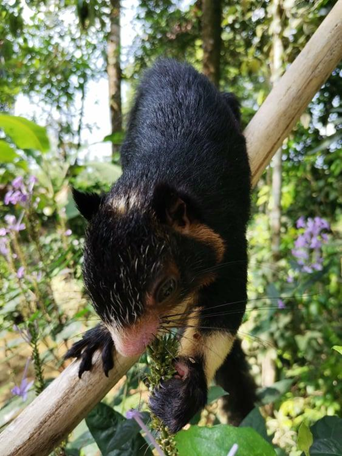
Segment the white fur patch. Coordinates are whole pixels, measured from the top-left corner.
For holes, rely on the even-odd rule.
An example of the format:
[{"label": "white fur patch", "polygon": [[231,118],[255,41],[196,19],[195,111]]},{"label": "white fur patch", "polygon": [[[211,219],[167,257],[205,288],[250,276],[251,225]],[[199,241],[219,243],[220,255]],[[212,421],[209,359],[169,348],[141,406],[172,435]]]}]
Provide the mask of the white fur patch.
[{"label": "white fur patch", "polygon": [[141,205],[141,198],[140,194],[136,191],[133,190],[133,191],[126,195],[122,196],[114,197],[112,200],[111,204],[116,213],[123,215],[127,213],[132,209],[135,208],[139,208]]}]

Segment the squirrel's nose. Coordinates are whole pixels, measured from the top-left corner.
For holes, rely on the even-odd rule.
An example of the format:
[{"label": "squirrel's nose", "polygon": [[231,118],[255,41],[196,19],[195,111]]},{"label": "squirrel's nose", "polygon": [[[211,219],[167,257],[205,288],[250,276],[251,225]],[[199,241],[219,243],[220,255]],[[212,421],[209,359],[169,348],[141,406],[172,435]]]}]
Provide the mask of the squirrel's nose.
[{"label": "squirrel's nose", "polygon": [[126,357],[139,355],[143,353],[148,345],[153,341],[157,334],[159,327],[159,318],[153,317],[143,318],[143,319],[129,328],[125,328],[119,332],[112,332],[115,348],[121,354]]}]

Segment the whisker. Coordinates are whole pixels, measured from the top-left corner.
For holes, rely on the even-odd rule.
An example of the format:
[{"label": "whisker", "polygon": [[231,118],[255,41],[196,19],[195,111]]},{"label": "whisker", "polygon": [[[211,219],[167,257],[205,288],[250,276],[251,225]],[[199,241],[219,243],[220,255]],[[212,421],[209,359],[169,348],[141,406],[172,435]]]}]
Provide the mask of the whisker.
[{"label": "whisker", "polygon": [[[281,311],[289,310],[293,310],[293,308],[289,307],[289,306],[283,309],[279,309],[279,307],[277,306],[268,306],[264,307],[257,307],[253,309],[249,309],[245,310],[245,309],[226,311],[214,313],[208,313],[197,315],[192,317],[191,314],[188,318],[188,320],[192,320],[202,316],[205,317],[212,317],[230,315],[239,314],[243,314],[248,313],[253,311],[266,310],[271,310],[273,309]],[[180,319],[166,319],[162,318],[163,323],[169,323],[167,324],[173,323],[178,321],[182,322],[184,320]],[[209,310],[211,309],[206,309]]]},{"label": "whisker", "polygon": [[[228,330],[236,330],[233,328],[224,328],[216,326],[189,325],[184,325],[177,326],[177,328],[182,329],[192,328],[199,329],[221,330],[223,331]],[[237,334],[245,336],[255,340],[260,343],[260,344],[268,347],[269,348],[276,348],[276,346],[270,342],[253,335],[249,333],[238,330]],[[190,338],[183,335],[181,335],[180,338],[184,337],[188,340],[193,341]],[[208,347],[204,344],[206,348],[210,349],[210,347]],[[218,354],[214,352],[217,356]]]},{"label": "whisker", "polygon": [[[204,342],[202,342],[202,345],[218,357],[222,356],[220,355],[222,354],[217,353],[216,351],[211,348],[213,347],[206,346],[208,345]],[[183,338],[190,341],[190,342],[194,342],[192,341],[194,340],[188,337],[183,334],[180,337],[181,340]],[[197,326],[193,326],[196,328],[197,328]]]},{"label": "whisker", "polygon": [[305,294],[298,297],[291,295],[286,295],[275,297],[270,297],[266,296],[257,298],[246,299],[235,301],[229,301],[225,303],[209,307],[211,308],[198,308],[194,307],[188,311],[182,313],[170,314],[164,316],[164,318],[167,318],[175,316],[181,316],[183,317],[192,313],[192,312],[196,312],[203,313],[207,311],[211,311],[213,309],[222,307],[236,304],[260,301],[264,300],[268,300],[273,301],[273,300],[296,299],[307,297],[318,296],[318,292],[314,294]]}]

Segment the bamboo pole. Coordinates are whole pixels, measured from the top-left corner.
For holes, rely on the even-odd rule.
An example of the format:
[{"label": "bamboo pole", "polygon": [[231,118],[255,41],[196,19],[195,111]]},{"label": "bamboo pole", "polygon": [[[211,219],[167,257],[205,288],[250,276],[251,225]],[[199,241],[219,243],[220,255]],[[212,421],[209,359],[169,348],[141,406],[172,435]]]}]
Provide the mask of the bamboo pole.
[{"label": "bamboo pole", "polygon": [[[272,91],[245,131],[247,140],[254,185],[285,138],[289,133],[317,91],[326,80],[342,58],[342,0],[339,0],[309,42]],[[79,361],[75,361],[62,372],[59,377],[44,390],[0,435],[0,456],[47,456],[105,395],[137,360],[116,355],[115,367],[109,374],[109,378],[105,377],[102,371],[100,356],[98,354],[92,372],[86,372],[79,381],[77,373]]]},{"label": "bamboo pole", "polygon": [[4,430],[0,436],[0,456],[46,456],[61,442],[124,375],[137,360],[136,358],[124,358],[117,353],[115,357],[115,368],[109,372],[109,378],[105,377],[102,368],[101,357],[98,352],[94,357],[94,365],[91,372],[85,372],[79,380],[78,375],[79,361],[74,361]]},{"label": "bamboo pole", "polygon": [[315,94],[323,84],[340,61],[342,57],[342,1],[339,0],[320,26],[302,51],[273,89],[259,110],[245,129],[252,172],[252,183],[254,187],[264,170],[277,150],[282,144],[283,140],[287,137]]}]

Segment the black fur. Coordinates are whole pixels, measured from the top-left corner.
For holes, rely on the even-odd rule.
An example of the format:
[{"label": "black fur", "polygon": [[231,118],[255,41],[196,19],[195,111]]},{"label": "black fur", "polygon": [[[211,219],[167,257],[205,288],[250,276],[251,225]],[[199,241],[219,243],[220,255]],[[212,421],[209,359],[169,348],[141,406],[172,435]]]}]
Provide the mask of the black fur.
[{"label": "black fur", "polygon": [[255,381],[250,372],[250,368],[247,362],[241,346],[241,342],[237,339],[235,342],[232,350],[216,374],[216,383],[230,394],[222,399],[222,409],[226,414],[230,425],[238,426],[254,407],[257,402],[256,385]]},{"label": "black fur", "polygon": [[[241,323],[246,303],[247,261],[246,225],[249,217],[250,203],[250,172],[245,142],[240,126],[240,114],[237,99],[231,94],[221,94],[206,78],[188,65],[169,60],[160,60],[145,75],[139,87],[128,125],[127,135],[121,151],[123,174],[108,194],[102,197],[80,195],[75,191],[75,199],[81,213],[90,221],[87,231],[84,258],[84,273],[85,283],[98,314],[106,324],[119,328],[128,328],[144,316],[146,310],[145,297],[170,260],[176,265],[180,276],[177,298],[180,302],[197,290],[199,299],[192,305],[205,309],[200,316],[201,331],[209,332],[216,328],[235,335]],[[151,400],[151,407],[173,431],[179,429],[206,403],[207,389],[201,363],[190,367],[190,375],[185,379],[173,378],[155,393]],[[217,256],[213,246],[204,241],[183,235],[172,226],[174,220],[180,228],[185,221],[195,220],[209,227],[224,240],[226,248],[222,262],[216,270],[215,282],[198,290],[207,269],[217,267]],[[90,370],[92,352],[97,348],[105,349],[104,370],[109,368],[109,332],[103,328],[101,346],[96,332],[89,333],[68,352],[69,356],[82,356],[82,370]],[[174,211],[172,206],[176,201],[181,202]]]},{"label": "black fur", "polygon": [[178,359],[189,366],[189,375],[186,379],[177,378],[173,378],[163,383],[151,396],[149,403],[151,409],[154,414],[162,419],[164,423],[168,428],[171,433],[175,433],[188,423],[195,414],[204,407],[207,401],[207,386],[203,368],[202,360],[192,360],[192,362],[184,358]]},{"label": "black fur", "polygon": [[94,328],[86,332],[83,338],[72,346],[65,355],[65,359],[74,358],[81,358],[81,361],[79,369],[79,379],[85,371],[90,371],[92,366],[92,357],[96,350],[102,350],[102,362],[104,373],[108,378],[108,372],[114,367],[113,358],[113,348],[114,346],[112,338],[109,332],[100,324]]}]

